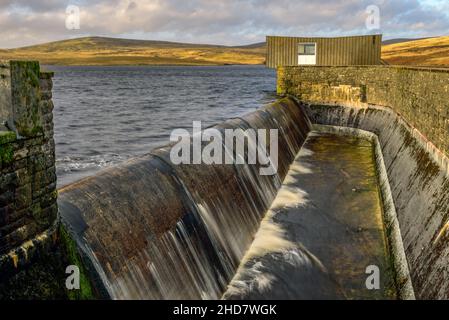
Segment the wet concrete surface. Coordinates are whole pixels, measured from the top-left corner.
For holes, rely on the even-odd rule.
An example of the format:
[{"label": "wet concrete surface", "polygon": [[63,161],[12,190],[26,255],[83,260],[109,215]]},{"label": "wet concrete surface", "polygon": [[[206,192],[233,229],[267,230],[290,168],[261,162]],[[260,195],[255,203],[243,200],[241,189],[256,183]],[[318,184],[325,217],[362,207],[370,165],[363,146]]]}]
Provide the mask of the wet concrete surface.
[{"label": "wet concrete surface", "polygon": [[[345,136],[328,133],[312,132],[292,165],[280,191],[243,261],[223,298],[228,299],[395,299],[397,295],[394,283],[394,274],[389,256],[387,242],[382,219],[382,205],[376,172],[373,145],[370,141],[351,136]],[[369,290],[366,285],[367,278],[371,275],[366,273],[368,266],[377,266],[379,270],[379,289]]]}]

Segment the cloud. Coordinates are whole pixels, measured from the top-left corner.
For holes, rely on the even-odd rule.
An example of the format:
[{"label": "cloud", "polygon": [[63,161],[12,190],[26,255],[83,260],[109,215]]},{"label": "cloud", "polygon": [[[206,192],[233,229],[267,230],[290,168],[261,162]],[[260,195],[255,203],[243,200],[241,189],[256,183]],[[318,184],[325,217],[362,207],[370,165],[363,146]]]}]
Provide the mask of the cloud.
[{"label": "cloud", "polygon": [[[370,5],[378,5],[381,13],[381,31],[387,37],[419,37],[446,34],[449,29],[449,18],[442,8],[447,5],[447,1],[433,0],[242,0],[80,0],[65,1],[52,0],[0,0],[0,47],[14,47],[81,36],[94,35],[121,37],[235,45],[263,41],[266,34],[326,36],[364,34],[372,32],[365,28],[366,8]],[[68,4],[80,6],[81,30],[69,30],[65,29],[66,9]]]}]

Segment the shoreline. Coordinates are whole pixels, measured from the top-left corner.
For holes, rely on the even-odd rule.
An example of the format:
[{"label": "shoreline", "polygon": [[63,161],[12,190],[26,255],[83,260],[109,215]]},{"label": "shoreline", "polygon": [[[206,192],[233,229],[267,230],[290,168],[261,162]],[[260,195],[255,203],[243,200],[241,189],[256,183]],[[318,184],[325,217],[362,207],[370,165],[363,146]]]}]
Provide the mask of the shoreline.
[{"label": "shoreline", "polygon": [[44,67],[226,67],[247,66],[265,66],[265,64],[49,64],[43,63],[39,61],[40,65]]}]

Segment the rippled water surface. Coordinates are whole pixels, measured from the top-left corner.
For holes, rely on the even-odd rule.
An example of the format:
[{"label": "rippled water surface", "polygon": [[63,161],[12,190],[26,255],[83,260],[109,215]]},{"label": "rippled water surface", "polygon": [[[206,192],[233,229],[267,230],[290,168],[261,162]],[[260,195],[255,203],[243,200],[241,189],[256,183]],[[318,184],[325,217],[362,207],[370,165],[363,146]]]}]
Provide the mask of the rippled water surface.
[{"label": "rippled water surface", "polygon": [[53,95],[58,184],[62,186],[95,172],[105,167],[116,164],[134,156],[146,153],[155,147],[167,143],[172,129],[185,128],[191,131],[192,121],[201,120],[204,127],[254,110],[275,99],[275,72],[262,66],[185,67],[52,67],[45,67],[55,72]]}]

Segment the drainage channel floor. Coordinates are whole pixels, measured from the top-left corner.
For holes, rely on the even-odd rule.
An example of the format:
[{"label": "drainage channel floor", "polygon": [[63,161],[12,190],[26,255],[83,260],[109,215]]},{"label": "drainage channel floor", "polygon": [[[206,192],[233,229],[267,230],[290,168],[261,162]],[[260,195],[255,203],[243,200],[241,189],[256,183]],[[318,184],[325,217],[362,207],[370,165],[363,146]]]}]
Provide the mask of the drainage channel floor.
[{"label": "drainage channel floor", "polygon": [[293,164],[270,210],[262,223],[253,243],[244,258],[235,276],[224,295],[224,299],[395,299],[394,273],[391,267],[382,217],[382,203],[376,175],[373,146],[372,142],[352,136],[347,136],[313,131],[309,136]]}]

